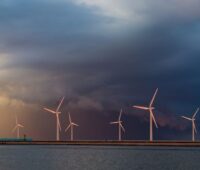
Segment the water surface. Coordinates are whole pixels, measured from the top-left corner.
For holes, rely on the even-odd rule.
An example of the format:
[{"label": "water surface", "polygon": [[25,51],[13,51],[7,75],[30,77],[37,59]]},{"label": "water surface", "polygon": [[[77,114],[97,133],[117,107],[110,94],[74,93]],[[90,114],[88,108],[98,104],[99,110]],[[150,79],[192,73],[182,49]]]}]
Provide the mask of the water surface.
[{"label": "water surface", "polygon": [[68,170],[200,170],[200,148],[180,148],[172,147],[174,148],[158,147],[117,147],[89,146],[5,146],[1,145],[0,148],[0,170]]}]

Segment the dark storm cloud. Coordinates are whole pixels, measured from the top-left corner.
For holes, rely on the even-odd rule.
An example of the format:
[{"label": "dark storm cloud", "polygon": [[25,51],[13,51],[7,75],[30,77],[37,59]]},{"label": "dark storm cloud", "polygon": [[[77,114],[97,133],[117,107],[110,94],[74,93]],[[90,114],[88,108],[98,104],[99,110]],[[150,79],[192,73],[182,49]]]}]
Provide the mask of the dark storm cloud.
[{"label": "dark storm cloud", "polygon": [[[200,93],[200,81],[198,77],[200,59],[199,58],[200,51],[197,44],[200,43],[199,30],[199,21],[200,15],[194,4],[199,3],[193,0],[187,8],[187,2],[173,1],[176,5],[174,10],[172,3],[150,1],[142,8],[141,4],[136,1],[128,1],[124,8],[119,13],[101,4],[93,9],[87,1],[86,5],[78,5],[70,1],[29,1],[21,0],[17,1],[9,1],[0,2],[0,20],[1,24],[0,31],[0,53],[6,62],[1,67],[3,77],[1,81],[1,93],[5,93],[12,98],[29,103],[37,104],[41,109],[43,105],[55,105],[55,100],[59,99],[62,94],[66,96],[65,110],[80,112],[76,117],[84,118],[92,113],[102,121],[107,120],[109,114],[113,118],[120,108],[124,107],[127,119],[147,119],[140,122],[147,129],[148,114],[144,114],[130,107],[135,104],[148,104],[154,91],[158,86],[159,92],[156,101],[158,124],[167,130],[171,129],[182,130],[187,128],[179,118],[182,113],[188,115],[199,105]],[[135,21],[134,16],[130,9],[133,9],[141,21]],[[121,17],[125,10],[128,14]],[[118,0],[115,7],[122,7],[121,4],[117,5]],[[100,11],[95,13],[95,9]]]}]

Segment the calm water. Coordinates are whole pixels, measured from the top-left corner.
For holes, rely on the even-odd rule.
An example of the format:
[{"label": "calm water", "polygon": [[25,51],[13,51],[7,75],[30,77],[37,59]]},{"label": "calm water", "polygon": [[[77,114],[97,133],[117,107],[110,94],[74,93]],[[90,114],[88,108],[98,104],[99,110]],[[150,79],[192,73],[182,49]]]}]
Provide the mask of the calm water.
[{"label": "calm water", "polygon": [[170,148],[136,147],[90,147],[68,146],[0,146],[0,170],[62,170],[60,169],[67,170],[200,170],[200,149],[196,148]]}]

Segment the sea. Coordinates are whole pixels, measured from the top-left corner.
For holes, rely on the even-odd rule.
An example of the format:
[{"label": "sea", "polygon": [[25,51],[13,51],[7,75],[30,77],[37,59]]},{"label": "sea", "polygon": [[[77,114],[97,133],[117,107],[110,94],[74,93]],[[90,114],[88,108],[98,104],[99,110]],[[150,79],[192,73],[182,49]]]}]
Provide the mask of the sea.
[{"label": "sea", "polygon": [[44,145],[32,145],[34,146],[14,145],[11,146],[7,145],[0,145],[0,170],[200,170],[200,148],[168,147],[128,147],[122,146],[123,147],[112,146],[82,146]]}]

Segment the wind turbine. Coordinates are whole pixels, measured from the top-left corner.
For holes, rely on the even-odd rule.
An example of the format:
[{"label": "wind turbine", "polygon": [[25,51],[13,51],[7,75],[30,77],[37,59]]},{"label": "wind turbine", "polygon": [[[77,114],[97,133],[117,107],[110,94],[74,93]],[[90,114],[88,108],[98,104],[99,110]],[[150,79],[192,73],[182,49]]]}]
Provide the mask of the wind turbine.
[{"label": "wind turbine", "polygon": [[150,141],[153,141],[153,121],[156,127],[157,129],[158,127],[154,116],[153,111],[155,108],[154,106],[153,108],[153,104],[158,91],[158,88],[157,88],[150,102],[149,106],[136,106],[138,105],[132,106],[135,108],[148,111],[150,112]]},{"label": "wind turbine", "polygon": [[18,123],[18,120],[16,114],[15,117],[15,124],[16,124],[12,131],[14,133],[16,130],[17,132],[17,138],[20,138],[20,128],[24,128],[24,126]]},{"label": "wind turbine", "polygon": [[69,117],[69,125],[68,126],[65,130],[65,132],[69,130],[70,128],[71,140],[72,142],[73,140],[73,128],[74,126],[78,126],[80,125],[73,123],[75,122],[72,122],[71,118],[70,113],[68,113]]},{"label": "wind turbine", "polygon": [[125,133],[125,130],[122,124],[121,118],[122,114],[122,110],[121,108],[120,113],[118,119],[118,121],[110,122],[110,124],[118,124],[118,140],[121,141],[121,128]]},{"label": "wind turbine", "polygon": [[194,143],[195,139],[195,133],[197,133],[197,131],[195,123],[195,117],[198,112],[199,112],[199,108],[198,107],[196,111],[193,115],[192,118],[191,118],[184,116],[180,116],[183,118],[192,122],[192,140]]},{"label": "wind turbine", "polygon": [[55,111],[47,108],[45,108],[43,109],[51,113],[56,115],[56,140],[59,141],[60,139],[59,132],[61,131],[61,127],[60,123],[59,116],[61,113],[59,110],[64,100],[64,96],[60,101],[58,106],[56,110]]}]

